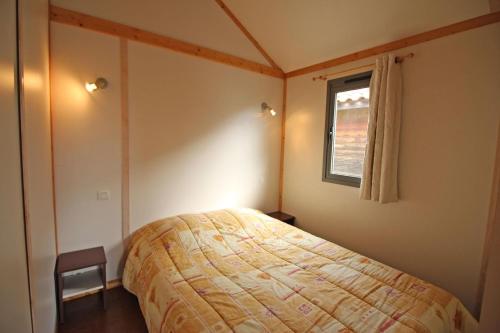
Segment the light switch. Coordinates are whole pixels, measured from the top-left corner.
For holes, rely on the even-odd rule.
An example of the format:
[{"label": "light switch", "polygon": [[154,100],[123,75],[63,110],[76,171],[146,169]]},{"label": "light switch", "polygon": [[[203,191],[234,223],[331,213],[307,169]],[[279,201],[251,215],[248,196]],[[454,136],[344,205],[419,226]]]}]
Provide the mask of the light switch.
[{"label": "light switch", "polygon": [[108,191],[98,191],[97,194],[97,200],[109,200],[110,198],[110,192]]}]

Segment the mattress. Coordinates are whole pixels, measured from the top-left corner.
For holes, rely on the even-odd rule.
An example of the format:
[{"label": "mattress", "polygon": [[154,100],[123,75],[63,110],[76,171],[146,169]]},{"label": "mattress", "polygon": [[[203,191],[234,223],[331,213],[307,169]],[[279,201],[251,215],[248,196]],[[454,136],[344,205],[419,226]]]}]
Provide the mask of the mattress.
[{"label": "mattress", "polygon": [[137,296],[145,320],[150,332],[416,332],[475,332],[478,324],[456,297],[436,286],[279,221],[257,211],[249,209],[235,209],[172,217],[146,225],[131,236],[123,277],[124,287]]}]

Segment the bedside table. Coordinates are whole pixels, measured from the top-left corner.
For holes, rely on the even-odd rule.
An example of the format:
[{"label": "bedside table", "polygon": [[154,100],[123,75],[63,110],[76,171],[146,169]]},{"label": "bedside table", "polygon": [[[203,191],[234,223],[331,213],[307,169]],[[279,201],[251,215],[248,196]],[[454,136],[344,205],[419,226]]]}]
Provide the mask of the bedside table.
[{"label": "bedside table", "polygon": [[267,215],[274,218],[293,226],[295,222],[295,217],[291,215],[284,213],[280,211],[275,211],[277,212],[266,213],[266,215]]},{"label": "bedside table", "polygon": [[[104,249],[102,246],[98,247],[65,253],[60,254],[57,258],[55,273],[57,300],[59,319],[59,323],[64,323],[64,301],[73,297],[98,290],[101,290],[103,307],[105,310],[106,304],[106,259]],[[91,270],[76,274],[70,275],[63,275],[66,273],[95,266],[98,268]]]}]

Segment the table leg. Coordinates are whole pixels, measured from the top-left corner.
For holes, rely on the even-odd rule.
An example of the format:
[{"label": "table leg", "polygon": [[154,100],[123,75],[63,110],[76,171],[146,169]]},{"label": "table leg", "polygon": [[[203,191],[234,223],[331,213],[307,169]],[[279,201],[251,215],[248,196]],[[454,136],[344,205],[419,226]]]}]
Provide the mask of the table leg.
[{"label": "table leg", "polygon": [[102,298],[103,308],[106,309],[106,300],[107,288],[106,269],[106,264],[102,264],[101,266],[100,264],[101,276],[101,277],[103,285],[102,294],[101,292]]},{"label": "table leg", "polygon": [[63,278],[62,274],[56,274],[57,292],[57,300],[59,319],[59,323],[64,323],[64,314],[63,293]]}]

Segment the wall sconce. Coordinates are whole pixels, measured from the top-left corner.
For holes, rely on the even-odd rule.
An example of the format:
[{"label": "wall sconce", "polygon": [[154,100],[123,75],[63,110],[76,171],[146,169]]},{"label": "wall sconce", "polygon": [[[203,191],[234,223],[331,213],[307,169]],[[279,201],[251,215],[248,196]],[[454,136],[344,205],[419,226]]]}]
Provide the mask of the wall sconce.
[{"label": "wall sconce", "polygon": [[85,85],[86,90],[91,93],[97,90],[101,90],[106,88],[108,84],[107,80],[101,77],[98,78],[94,81],[96,82],[86,82]]},{"label": "wall sconce", "polygon": [[277,115],[277,112],[266,103],[264,102],[261,104],[262,112],[264,112],[268,111],[273,117]]}]

